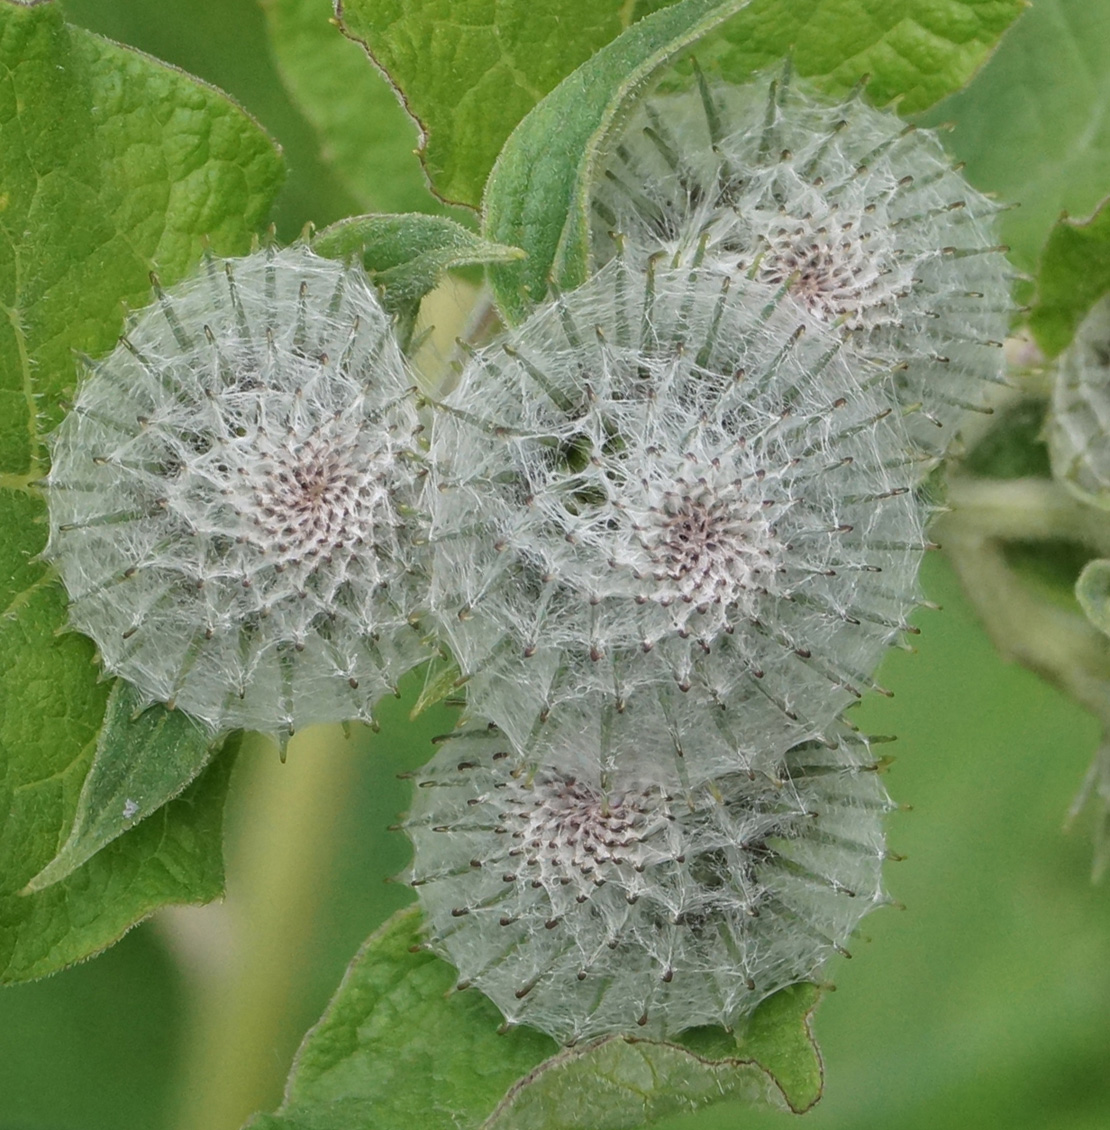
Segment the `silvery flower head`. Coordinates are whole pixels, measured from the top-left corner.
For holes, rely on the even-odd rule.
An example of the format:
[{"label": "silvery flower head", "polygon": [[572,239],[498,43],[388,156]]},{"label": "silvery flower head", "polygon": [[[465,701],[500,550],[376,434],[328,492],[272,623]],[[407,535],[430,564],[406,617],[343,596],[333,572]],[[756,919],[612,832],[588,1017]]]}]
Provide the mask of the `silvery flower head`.
[{"label": "silvery flower head", "polygon": [[1081,324],[1073,342],[1059,360],[1053,391],[1052,408],[1046,430],[1054,471],[1059,478],[1081,500],[1106,508],[1110,506],[1110,295],[1097,303]]},{"label": "silvery flower head", "polygon": [[[524,758],[496,731],[475,720],[446,742],[418,778],[413,810],[405,825],[415,849],[412,877],[430,931],[430,948],[456,965],[462,986],[473,985],[493,999],[510,1024],[527,1023],[567,1042],[617,1032],[667,1036],[704,1023],[731,1026],[777,988],[818,977],[829,958],[845,946],[863,914],[887,901],[879,877],[885,849],[881,818],[890,806],[865,741],[845,731],[823,743],[803,744],[763,772],[733,772],[686,790],[671,790],[640,756],[614,762],[573,726],[547,729],[545,750]],[[616,716],[616,743],[621,745],[623,717]]]},{"label": "silvery flower head", "polygon": [[78,391],[74,408],[51,438],[49,559],[55,563],[69,594],[71,623],[96,641],[106,669],[131,681],[148,699],[175,704],[214,729],[247,728],[276,733],[320,721],[370,719],[372,704],[422,657],[417,635],[408,620],[418,604],[412,511],[419,476],[418,423],[406,370],[387,317],[360,268],[324,259],[301,246],[228,260],[208,259],[201,273],[171,289],[133,319],[115,352],[93,366]]},{"label": "silvery flower head", "polygon": [[469,702],[522,744],[536,714],[593,693],[624,707],[641,690],[667,684],[743,713],[747,745],[776,753],[823,728],[867,687],[884,648],[906,630],[905,617],[914,604],[925,512],[912,488],[917,472],[906,431],[887,394],[887,371],[847,357],[842,341],[773,287],[700,269],[641,270],[617,259],[579,289],[540,309],[508,338],[475,356],[436,413],[428,494],[435,565],[430,606],[468,681]]},{"label": "silvery flower head", "polygon": [[993,227],[998,206],[973,189],[953,166],[934,133],[907,125],[894,114],[873,110],[858,96],[834,105],[806,94],[787,72],[740,87],[721,85],[646,98],[633,116],[594,189],[592,238],[595,257],[602,263],[615,253],[615,233],[642,262],[661,251],[675,264],[699,262],[727,274],[785,287],[792,300],[849,337],[855,348],[895,366],[893,385],[904,408],[922,407],[911,423],[911,435],[923,449],[938,456],[947,449],[967,409],[981,407],[986,381],[1001,382],[1004,361],[999,346],[1009,326],[1011,272]]}]

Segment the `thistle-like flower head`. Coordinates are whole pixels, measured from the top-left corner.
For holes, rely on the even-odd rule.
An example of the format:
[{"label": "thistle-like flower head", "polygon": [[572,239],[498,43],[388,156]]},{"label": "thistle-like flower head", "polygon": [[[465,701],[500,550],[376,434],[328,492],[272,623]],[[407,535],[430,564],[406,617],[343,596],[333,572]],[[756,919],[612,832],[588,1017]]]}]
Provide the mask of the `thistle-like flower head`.
[{"label": "thistle-like flower head", "polygon": [[92,366],[71,412],[52,438],[53,467],[48,480],[51,531],[46,556],[56,564],[71,598],[71,623],[96,641],[107,670],[125,677],[150,699],[174,703],[214,729],[245,727],[274,733],[318,721],[369,718],[373,702],[422,656],[409,616],[415,611],[413,507],[419,470],[418,423],[406,370],[387,317],[361,270],[294,248],[225,261],[210,259],[202,273],[165,293],[135,317],[114,353]]},{"label": "thistle-like flower head", "polygon": [[762,773],[733,772],[689,790],[669,790],[638,749],[628,765],[621,758],[623,716],[614,716],[616,763],[576,726],[548,728],[541,760],[522,757],[495,731],[476,722],[448,741],[419,777],[414,807],[406,826],[416,848],[412,877],[430,928],[430,947],[456,965],[463,985],[474,985],[493,999],[510,1023],[528,1023],[568,1042],[614,1032],[642,1031],[664,1036],[704,1023],[732,1024],[778,987],[818,976],[827,959],[845,944],[863,914],[886,900],[880,881],[883,840],[880,817],[890,807],[865,742],[848,732],[827,743],[800,746]]},{"label": "thistle-like flower head", "polygon": [[590,692],[624,705],[642,688],[674,685],[743,712],[748,746],[778,754],[803,737],[818,733],[865,688],[885,646],[900,634],[915,599],[924,512],[912,489],[917,473],[901,418],[890,408],[886,371],[846,357],[843,342],[770,287],[701,270],[639,271],[619,260],[536,314],[509,338],[475,357],[436,415],[429,494],[435,563],[431,605],[469,683],[469,701],[521,744],[535,715]]},{"label": "thistle-like flower head", "polygon": [[1047,432],[1053,468],[1058,478],[1082,500],[1110,509],[1110,352],[1110,295],[1098,302],[1083,321],[1072,344],[1059,360]]},{"label": "thistle-like flower head", "polygon": [[992,228],[997,206],[970,187],[946,156],[935,135],[866,105],[859,96],[835,105],[807,96],[785,71],[742,87],[721,86],[647,98],[629,123],[596,186],[592,202],[594,256],[602,263],[615,253],[614,233],[641,262],[659,253],[675,264],[699,263],[727,274],[784,287],[793,301],[850,338],[855,348],[895,366],[892,383],[902,406],[923,408],[910,427],[914,440],[927,452],[943,454],[967,409],[980,405],[985,382],[1002,380],[1001,341],[1008,328],[1011,272]]}]

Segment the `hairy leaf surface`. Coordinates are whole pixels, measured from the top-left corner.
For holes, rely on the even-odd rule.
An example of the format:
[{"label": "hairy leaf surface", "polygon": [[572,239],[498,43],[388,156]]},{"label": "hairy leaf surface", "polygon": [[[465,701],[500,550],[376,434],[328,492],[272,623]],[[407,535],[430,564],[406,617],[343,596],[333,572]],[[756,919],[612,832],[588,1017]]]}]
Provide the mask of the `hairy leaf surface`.
[{"label": "hairy leaf surface", "polygon": [[313,241],[313,248],[321,255],[336,258],[353,255],[358,257],[375,282],[382,288],[387,307],[394,309],[416,302],[436,286],[447,270],[474,264],[512,262],[523,257],[522,250],[489,242],[450,219],[424,215],[402,214],[358,216],[342,220],[319,233]]},{"label": "hairy leaf surface", "polygon": [[224,805],[238,740],[231,739],[223,752],[182,794],[100,850],[66,878],[47,889],[31,894],[0,892],[0,984],[10,984],[44,977],[106,948],[153,911],[169,903],[199,904],[221,896],[224,886],[222,839]]}]

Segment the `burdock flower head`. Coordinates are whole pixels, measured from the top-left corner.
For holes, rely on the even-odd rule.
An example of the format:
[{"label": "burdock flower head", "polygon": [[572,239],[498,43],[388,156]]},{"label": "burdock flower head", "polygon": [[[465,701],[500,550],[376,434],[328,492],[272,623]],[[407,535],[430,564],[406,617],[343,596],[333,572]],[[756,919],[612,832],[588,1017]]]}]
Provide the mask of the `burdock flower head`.
[{"label": "burdock flower head", "polygon": [[45,555],[55,563],[71,598],[70,622],[97,642],[106,669],[131,681],[147,699],[175,704],[211,727],[287,731],[313,722],[370,718],[372,705],[422,654],[410,619],[417,605],[412,504],[420,469],[416,438],[419,428],[408,376],[390,325],[362,271],[295,248],[224,261],[209,258],[201,274],[158,296],[158,302],[136,316],[113,354],[92,366],[72,411],[52,437],[53,468],[49,476],[50,538]]},{"label": "burdock flower head", "polygon": [[903,423],[889,401],[886,370],[846,359],[842,340],[767,285],[696,269],[645,271],[617,259],[582,287],[555,300],[502,342],[475,357],[436,414],[429,492],[435,567],[430,605],[469,682],[469,701],[521,743],[536,714],[591,692],[625,707],[640,689],[669,684],[743,712],[748,743],[780,753],[803,732],[817,733],[866,688],[883,649],[902,632],[915,599],[925,513],[912,488],[917,472]]},{"label": "burdock flower head", "polygon": [[[475,721],[447,742],[418,778],[413,811],[405,826],[416,847],[412,876],[430,930],[429,946],[457,966],[462,986],[473,985],[493,999],[510,1023],[528,1023],[568,1042],[618,1031],[667,1036],[702,1023],[732,1025],[777,988],[818,976],[829,957],[843,948],[864,913],[887,900],[879,879],[884,850],[881,819],[890,806],[865,741],[844,731],[825,743],[804,744],[761,772],[733,772],[683,791],[669,788],[646,759],[614,760],[574,726],[547,730],[545,752],[523,758],[494,730]],[[614,741],[621,746],[623,716],[614,716]]]},{"label": "burdock flower head", "polygon": [[858,96],[834,105],[807,95],[786,71],[741,87],[720,85],[647,98],[629,123],[596,186],[592,202],[594,254],[603,263],[615,253],[614,235],[642,262],[659,253],[675,264],[698,262],[736,278],[752,278],[785,290],[794,302],[847,335],[855,349],[893,365],[892,386],[904,408],[921,408],[911,423],[911,436],[928,452],[943,454],[967,409],[981,406],[985,382],[1002,380],[1003,360],[999,346],[1009,326],[1011,271],[993,230],[998,206],[973,189],[947,157],[935,135],[871,108]]},{"label": "burdock flower head", "polygon": [[1081,500],[1106,508],[1110,506],[1110,429],[1106,426],[1110,415],[1110,295],[1097,303],[1081,324],[1074,341],[1060,359],[1053,392],[1052,409],[1046,430],[1055,473]]}]

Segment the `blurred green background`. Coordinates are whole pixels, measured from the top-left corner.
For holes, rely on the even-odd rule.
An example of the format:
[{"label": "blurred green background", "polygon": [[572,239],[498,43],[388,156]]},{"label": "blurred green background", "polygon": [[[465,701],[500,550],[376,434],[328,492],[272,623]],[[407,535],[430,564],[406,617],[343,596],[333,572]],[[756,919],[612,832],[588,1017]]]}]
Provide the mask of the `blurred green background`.
[{"label": "blurred green background", "polygon": [[[978,627],[943,559],[930,560],[924,589],[944,611],[922,613],[919,651],[890,657],[880,677],[896,697],[866,703],[855,720],[869,732],[898,734],[887,787],[908,807],[890,820],[891,845],[907,859],[889,868],[888,887],[907,909],[883,911],[866,921],[852,958],[831,969],[837,988],[821,1005],[815,1022],[826,1065],[826,1095],[805,1124],[856,1130],[1007,1126],[1011,1130],[1101,1130],[1110,1125],[1110,890],[1090,885],[1091,844],[1086,820],[1065,835],[1061,823],[1097,741],[1094,723],[1029,673],[1002,664]],[[425,760],[430,735],[451,725],[443,712],[408,724],[406,703],[389,703],[380,734],[311,731],[292,744],[287,766],[262,744],[247,749],[237,767],[228,835],[229,898],[223,906],[164,913],[99,958],[47,981],[0,992],[0,1130],[237,1130],[240,1114],[276,1105],[296,1044],[323,1008],[362,939],[408,898],[405,888],[384,882],[406,864],[407,844],[386,827],[406,805],[407,784],[395,775]],[[67,0],[71,20],[166,59],[230,91],[284,146],[291,173],[276,214],[281,236],[292,239],[308,219],[322,225],[360,208],[321,160],[318,137],[283,89],[269,51],[262,9],[251,0]],[[790,1117],[723,1107],[666,1123],[665,1130],[785,1126]],[[1007,91],[987,70],[980,120]]]}]

